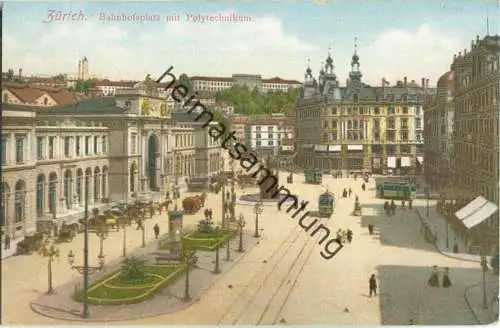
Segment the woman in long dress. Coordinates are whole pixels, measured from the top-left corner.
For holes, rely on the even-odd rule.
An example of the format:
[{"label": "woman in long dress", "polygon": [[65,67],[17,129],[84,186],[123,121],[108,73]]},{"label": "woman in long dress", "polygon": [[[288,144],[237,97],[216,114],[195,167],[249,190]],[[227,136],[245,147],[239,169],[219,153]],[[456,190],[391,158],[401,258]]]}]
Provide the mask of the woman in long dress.
[{"label": "woman in long dress", "polygon": [[428,281],[428,285],[432,287],[439,287],[439,283],[438,270],[437,266],[433,266],[433,270],[430,277]]},{"label": "woman in long dress", "polygon": [[451,281],[449,277],[449,268],[445,268],[444,270],[442,286],[445,288],[447,288],[451,286],[452,285]]}]

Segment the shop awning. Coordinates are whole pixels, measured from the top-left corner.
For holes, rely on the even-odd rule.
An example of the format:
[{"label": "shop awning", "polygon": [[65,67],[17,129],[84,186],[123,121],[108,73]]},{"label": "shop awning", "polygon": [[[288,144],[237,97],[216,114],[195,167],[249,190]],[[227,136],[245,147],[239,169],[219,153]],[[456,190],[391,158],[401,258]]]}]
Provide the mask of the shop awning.
[{"label": "shop awning", "polygon": [[488,202],[484,197],[480,196],[479,196],[462,208],[455,213],[455,215],[458,219],[463,220],[474,213],[477,210],[483,206]]},{"label": "shop awning", "polygon": [[474,213],[463,220],[464,225],[469,229],[479,224],[488,218],[497,211],[498,207],[494,204],[488,201],[485,205],[478,209],[478,211],[474,212]]},{"label": "shop awning", "polygon": [[396,157],[388,157],[387,160],[387,167],[390,168],[396,168]]},{"label": "shop awning", "polygon": [[326,145],[315,145],[314,150],[318,152],[326,152],[328,148],[328,146]]},{"label": "shop awning", "polygon": [[349,150],[353,150],[362,151],[363,149],[363,145],[348,145],[347,148]]},{"label": "shop awning", "polygon": [[341,150],[341,145],[331,145],[328,147],[328,151],[331,152],[340,152]]},{"label": "shop awning", "polygon": [[409,167],[411,166],[410,161],[410,157],[402,157],[401,160],[401,167]]}]

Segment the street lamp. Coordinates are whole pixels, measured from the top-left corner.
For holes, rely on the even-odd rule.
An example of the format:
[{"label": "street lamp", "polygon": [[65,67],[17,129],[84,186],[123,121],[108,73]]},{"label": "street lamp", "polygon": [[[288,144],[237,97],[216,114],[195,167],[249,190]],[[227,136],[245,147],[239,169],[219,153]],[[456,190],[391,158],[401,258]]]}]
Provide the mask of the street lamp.
[{"label": "street lamp", "polygon": [[100,249],[99,256],[100,256],[104,257],[103,250],[104,240],[107,238],[108,234],[108,228],[106,223],[103,223],[98,225],[96,230],[96,234],[99,238],[100,244]]},{"label": "street lamp", "polygon": [[426,198],[426,215],[428,219],[429,217],[429,205],[430,191],[428,186],[426,186],[424,190]]},{"label": "street lamp", "polygon": [[183,301],[188,303],[191,299],[189,288],[190,283],[189,280],[189,276],[191,265],[195,264],[197,262],[196,251],[192,249],[189,249],[183,245],[182,250],[182,256],[186,265],[185,286]]},{"label": "street lamp", "polygon": [[258,201],[254,206],[255,220],[255,231],[254,236],[255,238],[259,238],[260,237],[259,232],[259,224],[258,226],[259,220],[259,215],[262,214],[263,210],[263,205],[262,201]]},{"label": "street lamp", "polygon": [[481,251],[480,258],[480,262],[482,269],[482,287],[483,291],[482,300],[482,306],[483,310],[488,308],[487,302],[486,285],[486,272],[488,269],[486,255],[486,250],[484,246]]},{"label": "street lamp", "polygon": [[240,213],[239,219],[237,222],[239,229],[239,245],[238,252],[244,252],[243,245],[243,228],[246,224],[244,217],[242,213]]},{"label": "street lamp", "polygon": [[215,274],[219,274],[221,273],[220,266],[220,262],[219,251],[220,245],[218,244],[221,233],[221,229],[220,227],[216,227],[215,230],[216,240],[217,238],[217,243],[215,251],[215,257],[216,255],[215,262],[215,267],[213,273]]}]

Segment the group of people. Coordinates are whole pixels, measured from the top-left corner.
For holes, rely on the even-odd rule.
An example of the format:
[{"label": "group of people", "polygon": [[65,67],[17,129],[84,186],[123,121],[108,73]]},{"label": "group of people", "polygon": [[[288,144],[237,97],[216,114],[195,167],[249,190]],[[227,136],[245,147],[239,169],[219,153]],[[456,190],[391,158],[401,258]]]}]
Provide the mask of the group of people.
[{"label": "group of people", "polygon": [[387,201],[384,204],[384,209],[386,213],[389,217],[395,215],[396,209],[396,205],[394,201],[395,200],[391,200],[391,202]]},{"label": "group of people", "polygon": [[353,189],[349,188],[350,189],[344,188],[342,195],[343,198],[347,198],[348,196],[350,198],[352,194],[352,190]]},{"label": "group of people", "polygon": [[351,243],[353,238],[353,233],[351,229],[344,230],[340,229],[339,228],[336,234],[336,238],[340,243],[345,244],[346,242]]},{"label": "group of people", "polygon": [[[428,280],[427,284],[431,287],[440,287],[439,274],[438,266],[434,265],[433,268],[431,275]],[[444,268],[443,277],[441,286],[445,288],[447,288],[451,286],[452,285],[451,280],[449,276],[449,268],[445,267],[447,268]]]}]

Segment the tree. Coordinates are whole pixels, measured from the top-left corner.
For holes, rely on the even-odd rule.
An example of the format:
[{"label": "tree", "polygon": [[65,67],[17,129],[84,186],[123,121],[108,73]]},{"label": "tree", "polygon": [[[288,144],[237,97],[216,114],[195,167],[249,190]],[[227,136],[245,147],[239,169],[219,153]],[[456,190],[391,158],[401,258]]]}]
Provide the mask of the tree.
[{"label": "tree", "polygon": [[184,73],[182,73],[179,77],[179,83],[187,87],[190,93],[191,91],[192,93],[193,87],[192,83],[188,76]]},{"label": "tree", "polygon": [[87,94],[89,91],[92,85],[92,81],[90,80],[79,80],[76,82],[75,91],[79,93],[83,93]]},{"label": "tree", "polygon": [[48,289],[47,294],[52,294],[54,291],[52,281],[52,263],[55,259],[59,257],[60,253],[59,249],[57,247],[54,243],[54,242],[48,239],[46,239],[39,249],[38,254],[48,259],[48,268],[47,266],[48,272]]},{"label": "tree", "polygon": [[9,81],[13,81],[14,79],[14,71],[13,69],[9,69],[7,73],[7,80]]}]

